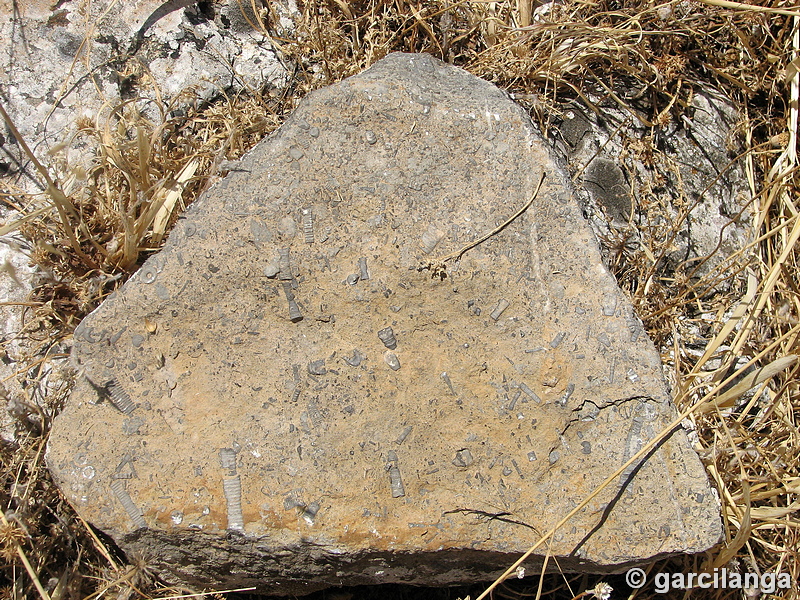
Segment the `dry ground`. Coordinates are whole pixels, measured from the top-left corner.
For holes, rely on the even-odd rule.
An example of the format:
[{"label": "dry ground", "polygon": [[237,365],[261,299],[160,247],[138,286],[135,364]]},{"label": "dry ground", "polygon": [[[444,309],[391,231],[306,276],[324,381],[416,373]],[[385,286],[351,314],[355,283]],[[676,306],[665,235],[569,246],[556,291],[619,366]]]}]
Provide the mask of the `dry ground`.
[{"label": "dry ground", "polygon": [[[632,246],[624,229],[606,238],[614,270],[660,349],[674,384],[674,403],[697,430],[699,451],[723,504],[725,541],[705,555],[678,557],[649,565],[649,572],[684,572],[725,567],[749,572],[798,574],[800,487],[800,398],[797,361],[800,306],[797,241],[800,236],[797,147],[800,52],[800,7],[783,0],[761,0],[761,6],[721,0],[561,0],[544,8],[532,0],[503,1],[313,0],[298,2],[300,13],[290,40],[275,29],[275,16],[261,0],[242,0],[244,10],[295,68],[292,87],[278,96],[262,90],[217,101],[180,117],[171,117],[168,105],[160,122],[147,121],[128,104],[108,123],[82,122],[82,134],[96,146],[97,159],[89,174],[51,157],[29,169],[49,185],[49,193],[33,197],[20,194],[11,178],[1,182],[2,200],[25,216],[0,228],[0,234],[18,228],[33,245],[32,261],[53,273],[25,302],[27,354],[13,356],[29,394],[10,403],[19,424],[18,443],[0,446],[0,593],[6,598],[162,598],[191,591],[163,589],[144,564],[122,556],[80,520],[55,489],[42,463],[49,425],[64,401],[68,386],[45,387],[45,375],[63,361],[75,325],[156,249],[181,210],[218,176],[220,161],[236,159],[276,126],[306,92],[360,71],[392,51],[429,52],[513,92],[546,133],[559,115],[559,103],[577,98],[598,109],[611,102],[654,131],[680,120],[694,90],[715,87],[736,102],[742,115],[732,147],[743,149],[736,159],[744,165],[751,195],[752,243],[728,261],[736,281],[722,293],[714,283],[715,273],[701,281],[682,268],[665,272],[663,257],[671,248],[674,230],[642,231],[642,241]],[[571,597],[600,583],[597,577],[550,576],[500,584],[491,594],[502,598]],[[354,589],[318,595],[339,600],[380,596],[454,598],[486,589],[477,584],[473,590]],[[691,590],[692,598],[757,597],[742,590]],[[133,59],[120,60],[119,70],[147,85],[145,69]],[[616,598],[626,597],[630,590],[619,578],[609,578]],[[640,598],[661,597],[651,584],[632,596]],[[798,598],[795,588],[776,592],[774,598]],[[620,89],[641,89],[637,99],[625,98]],[[639,145],[643,157],[659,150]],[[691,205],[678,208],[684,218]]]}]

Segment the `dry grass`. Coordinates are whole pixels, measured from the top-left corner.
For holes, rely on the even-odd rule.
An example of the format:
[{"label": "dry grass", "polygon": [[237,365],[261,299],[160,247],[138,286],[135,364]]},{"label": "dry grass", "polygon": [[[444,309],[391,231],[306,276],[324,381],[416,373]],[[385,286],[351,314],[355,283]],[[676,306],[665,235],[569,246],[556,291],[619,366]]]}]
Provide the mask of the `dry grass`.
[{"label": "dry grass", "polygon": [[[127,564],[67,507],[42,466],[42,452],[50,421],[63,402],[66,390],[46,387],[47,374],[63,360],[63,343],[82,317],[126,279],[148,253],[156,250],[180,211],[218,176],[221,161],[236,159],[275,126],[304,93],[362,70],[392,51],[428,52],[493,82],[514,94],[547,134],[565,101],[578,99],[597,112],[611,105],[653,133],[681,119],[694,89],[713,87],[736,101],[743,116],[737,139],[751,194],[752,244],[701,279],[692,263],[667,270],[665,262],[680,223],[696,206],[689,202],[672,206],[679,218],[641,229],[637,239],[630,230],[610,231],[605,241],[613,270],[630,295],[671,372],[676,405],[696,430],[699,450],[722,501],[726,535],[724,542],[706,555],[678,557],[652,564],[649,572],[685,572],[722,567],[760,573],[784,572],[798,578],[800,475],[798,348],[800,302],[797,241],[800,236],[797,169],[799,8],[778,0],[755,7],[719,0],[648,3],[638,0],[573,0],[536,7],[530,2],[444,2],[313,0],[302,3],[294,35],[281,37],[274,12],[257,0],[244,0],[256,8],[250,14],[280,47],[286,61],[297,66],[295,81],[286,97],[272,100],[261,94],[228,98],[177,116],[172,106],[160,101],[133,101],[108,109],[94,122],[83,123],[82,133],[98,151],[91,172],[82,172],[52,156],[39,175],[49,185],[46,197],[22,196],[7,182],[5,200],[26,215],[17,225],[34,247],[34,261],[53,276],[33,292],[23,335],[30,340],[28,357],[18,357],[31,397],[13,400],[21,433],[16,445],[0,448],[4,518],[0,524],[0,552],[8,565],[0,573],[4,597],[79,598],[113,595],[121,599],[169,595],[141,564]],[[571,597],[598,584],[599,578],[548,578],[537,586],[501,585],[494,592],[504,597]],[[632,155],[658,171],[669,157],[660,156],[651,136],[630,141]],[[645,216],[665,211],[668,199],[641,196],[636,204]],[[735,590],[693,590],[692,598],[740,598],[744,593]],[[142,66],[130,61],[126,67],[146,82]],[[778,591],[776,598],[798,598],[797,589]],[[635,597],[660,597],[650,585]]]}]

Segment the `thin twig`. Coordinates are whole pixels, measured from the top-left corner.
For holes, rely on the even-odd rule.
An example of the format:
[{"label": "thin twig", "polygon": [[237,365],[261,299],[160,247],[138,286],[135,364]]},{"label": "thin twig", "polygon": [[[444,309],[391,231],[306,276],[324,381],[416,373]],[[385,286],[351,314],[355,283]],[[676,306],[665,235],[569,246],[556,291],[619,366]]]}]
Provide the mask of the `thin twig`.
[{"label": "thin twig", "polygon": [[546,172],[543,172],[535,190],[532,196],[525,205],[521,208],[512,216],[499,226],[494,229],[477,240],[468,244],[458,251],[439,259],[441,263],[455,258],[457,261],[467,251],[485,241],[502,230],[529,208],[536,198],[541,187],[546,177]]},{"label": "thin twig", "polygon": [[512,216],[496,228],[472,242],[466,245],[459,250],[442,257],[421,263],[418,268],[419,271],[427,269],[434,271],[434,275],[443,273],[445,263],[453,259],[459,260],[464,253],[485,241],[494,235],[501,231],[528,209],[537,197],[541,187],[546,177],[546,172],[543,172],[535,190],[529,200]]}]

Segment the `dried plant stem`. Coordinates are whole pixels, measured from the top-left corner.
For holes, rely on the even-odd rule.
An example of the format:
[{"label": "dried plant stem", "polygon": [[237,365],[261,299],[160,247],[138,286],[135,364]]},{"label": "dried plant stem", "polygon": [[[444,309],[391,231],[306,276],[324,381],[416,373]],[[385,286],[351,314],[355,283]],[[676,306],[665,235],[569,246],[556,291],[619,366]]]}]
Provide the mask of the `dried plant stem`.
[{"label": "dried plant stem", "polygon": [[517,212],[496,228],[472,242],[466,245],[459,250],[433,261],[435,263],[444,263],[453,259],[457,260],[461,258],[465,252],[482,243],[505,228],[527,210],[537,197],[540,189],[546,177],[546,172],[543,172],[539,181],[531,197]]},{"label": "dried plant stem", "polygon": [[737,10],[754,12],[758,12],[788,16],[800,17],[800,11],[748,4],[729,0],[699,0],[703,3],[712,6]]},{"label": "dried plant stem", "polygon": [[744,322],[741,329],[738,333],[736,341],[731,349],[731,353],[734,355],[738,354],[747,341],[751,331],[756,325],[756,321],[764,309],[777,282],[778,278],[783,272],[782,266],[788,261],[789,256],[795,252],[795,247],[800,237],[800,220],[795,220],[791,233],[780,255],[768,272],[766,279],[763,283],[761,292],[755,306]]},{"label": "dried plant stem", "polygon": [[0,237],[18,229],[23,223],[32,221],[52,210],[53,206],[46,206],[46,207],[33,211],[6,225],[0,227]]},{"label": "dried plant stem", "polygon": [[4,383],[14,378],[27,372],[34,367],[39,365],[51,359],[58,358],[68,358],[70,354],[52,354],[39,357],[35,360],[26,363],[24,367],[14,372],[2,379],[0,379],[0,384]]},{"label": "dried plant stem", "polygon": [[95,546],[102,555],[108,562],[115,572],[119,571],[119,566],[113,558],[104,543],[99,538],[94,531],[84,519],[77,513],[77,517],[92,539]]},{"label": "dried plant stem", "polygon": [[[49,595],[42,585],[35,571],[31,565],[24,551],[18,542],[14,541],[17,553],[42,600],[51,600]],[[9,523],[3,511],[0,511],[0,518],[5,527],[10,527]]]},{"label": "dried plant stem", "polygon": [[0,104],[0,114],[14,137],[20,145],[46,183],[46,190],[58,212],[69,238],[70,244],[77,255],[95,270],[100,268],[88,255],[83,252],[72,228],[71,221],[67,213],[80,224],[81,219],[75,208],[63,192],[52,180],[47,170],[38,160],[25,141],[1,103]]}]

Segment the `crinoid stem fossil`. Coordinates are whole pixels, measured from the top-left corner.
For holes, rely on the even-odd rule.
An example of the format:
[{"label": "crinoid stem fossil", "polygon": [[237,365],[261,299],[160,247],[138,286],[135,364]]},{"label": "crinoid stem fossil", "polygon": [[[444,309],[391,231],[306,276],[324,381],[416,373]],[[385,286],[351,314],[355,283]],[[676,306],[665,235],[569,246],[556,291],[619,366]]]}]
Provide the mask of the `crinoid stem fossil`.
[{"label": "crinoid stem fossil", "polygon": [[146,528],[147,524],[144,519],[142,511],[138,508],[127,491],[124,482],[116,478],[109,484],[112,491],[137,529]]},{"label": "crinoid stem fossil", "polygon": [[302,211],[302,222],[304,241],[308,244],[313,244],[315,240],[314,233],[314,216],[311,208],[304,208]]},{"label": "crinoid stem fossil", "polygon": [[136,406],[127,392],[122,387],[116,379],[112,379],[105,385],[104,389],[112,405],[124,414],[129,415],[135,410]]},{"label": "crinoid stem fossil", "polygon": [[290,248],[278,248],[279,258],[279,278],[284,281],[290,281],[293,279],[293,275],[291,271],[290,254]]},{"label": "crinoid stem fossil", "polygon": [[226,500],[227,518],[228,523],[226,527],[230,530],[244,531],[244,522],[242,508],[242,492],[240,475],[238,475],[223,477],[223,492]]},{"label": "crinoid stem fossil", "polygon": [[377,332],[379,338],[386,348],[393,350],[397,348],[397,341],[393,331],[392,327],[388,326],[382,329]]}]

